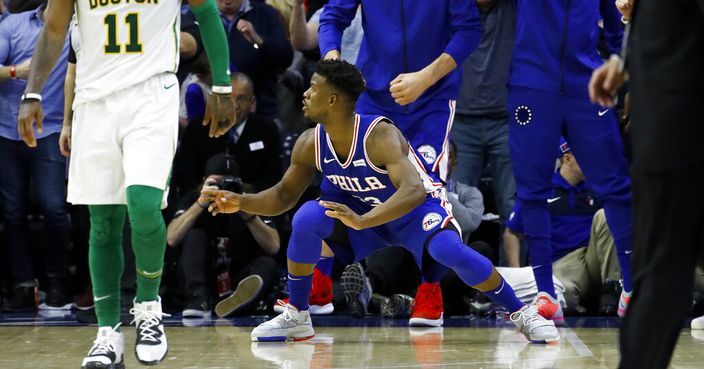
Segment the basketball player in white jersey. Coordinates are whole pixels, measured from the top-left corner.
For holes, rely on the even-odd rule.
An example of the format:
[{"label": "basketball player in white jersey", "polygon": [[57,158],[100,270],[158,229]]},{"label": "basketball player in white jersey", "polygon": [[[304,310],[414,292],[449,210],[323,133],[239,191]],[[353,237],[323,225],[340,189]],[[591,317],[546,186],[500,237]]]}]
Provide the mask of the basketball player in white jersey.
[{"label": "basketball player in white jersey", "polygon": [[[45,22],[35,50],[25,93],[22,97],[18,117],[18,128],[21,138],[30,147],[36,147],[34,132],[42,129],[41,91],[65,42],[66,32],[75,7],[80,31],[81,52],[77,55],[73,125],[71,135],[71,159],[69,173],[68,202],[89,205],[91,221],[89,259],[95,306],[99,329],[97,337],[82,364],[82,369],[124,368],[124,338],[120,331],[120,280],[124,265],[122,250],[122,228],[127,213],[132,229],[132,245],[135,255],[137,275],[137,291],[132,312],[137,328],[135,354],[139,362],[146,365],[155,365],[165,358],[168,347],[162,321],[161,301],[158,294],[166,242],[165,226],[160,212],[167,191],[173,156],[176,148],[179,96],[176,73],[179,59],[180,0],[75,0],[50,0],[45,13]],[[222,136],[235,122],[235,103],[232,97],[228,70],[229,54],[225,33],[213,0],[189,0],[200,26],[205,48],[210,60],[213,78],[212,94],[208,97],[205,122],[211,124],[210,136]]]}]

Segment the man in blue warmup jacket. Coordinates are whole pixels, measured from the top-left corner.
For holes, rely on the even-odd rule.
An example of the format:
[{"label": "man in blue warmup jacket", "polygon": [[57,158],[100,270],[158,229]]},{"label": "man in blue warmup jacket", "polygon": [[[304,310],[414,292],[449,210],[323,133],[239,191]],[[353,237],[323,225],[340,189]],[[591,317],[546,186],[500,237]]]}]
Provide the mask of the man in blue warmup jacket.
[{"label": "man in blue warmup jacket", "polygon": [[551,181],[555,164],[554,147],[558,145],[561,133],[567,138],[576,156],[580,158],[580,164],[589,186],[601,195],[609,228],[612,232],[622,273],[623,287],[620,304],[626,304],[630,299],[631,207],[630,184],[615,112],[591,103],[588,94],[588,84],[592,71],[603,63],[597,51],[599,19],[603,20],[605,38],[610,53],[618,53],[621,45],[622,31],[620,16],[612,0],[593,0],[587,1],[517,0],[516,38],[509,86],[508,109],[510,115],[509,142],[518,198],[523,205],[523,220],[538,290],[537,302],[542,304],[541,315],[560,321],[563,312],[555,300],[555,291],[552,283],[551,228],[548,200],[552,190]]},{"label": "man in blue warmup jacket", "polygon": [[457,68],[478,46],[482,34],[479,14],[474,1],[456,0],[403,0],[399,1],[379,0],[331,0],[325,7],[320,17],[319,36],[320,50],[325,59],[339,58],[342,31],[353,21],[358,5],[362,5],[364,35],[356,64],[365,78],[367,89],[359,99],[356,110],[362,114],[373,113],[385,115],[393,121],[424,158],[427,169],[438,174],[442,180],[446,180],[448,161],[448,137],[453,119],[461,82],[460,72]]}]

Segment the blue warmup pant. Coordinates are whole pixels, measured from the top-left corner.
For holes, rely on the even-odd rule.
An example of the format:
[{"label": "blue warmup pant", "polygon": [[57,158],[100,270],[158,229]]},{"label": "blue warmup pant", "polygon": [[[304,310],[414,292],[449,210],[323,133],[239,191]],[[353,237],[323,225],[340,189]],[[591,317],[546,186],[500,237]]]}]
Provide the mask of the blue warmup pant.
[{"label": "blue warmup pant", "polygon": [[454,119],[455,111],[455,100],[437,100],[431,101],[419,109],[403,113],[393,112],[378,106],[368,104],[361,100],[357,103],[357,112],[361,114],[382,115],[390,119],[399,129],[423,158],[425,167],[428,172],[436,173],[442,181],[446,181],[449,167],[449,136]]},{"label": "blue warmup pant", "polygon": [[611,109],[605,109],[591,103],[587,97],[565,96],[523,87],[510,86],[508,99],[509,123],[509,143],[518,199],[522,200],[524,225],[538,289],[555,295],[552,279],[552,257],[550,251],[550,217],[546,202],[552,192],[551,179],[555,169],[556,154],[561,134],[566,138],[586,179],[586,185],[603,197],[607,223],[615,242],[625,288],[631,291],[631,205],[630,180],[615,112]]}]

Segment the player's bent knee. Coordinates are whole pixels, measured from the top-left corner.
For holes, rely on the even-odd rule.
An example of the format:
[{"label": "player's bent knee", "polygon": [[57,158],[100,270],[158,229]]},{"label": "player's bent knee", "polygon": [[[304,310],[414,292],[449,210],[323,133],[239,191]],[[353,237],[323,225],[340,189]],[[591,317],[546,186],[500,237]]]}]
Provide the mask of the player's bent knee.
[{"label": "player's bent knee", "polygon": [[324,238],[328,234],[322,234],[322,231],[326,229],[326,225],[335,223],[333,219],[325,215],[325,209],[314,199],[303,204],[295,214],[292,220],[292,226],[293,232],[312,232]]}]

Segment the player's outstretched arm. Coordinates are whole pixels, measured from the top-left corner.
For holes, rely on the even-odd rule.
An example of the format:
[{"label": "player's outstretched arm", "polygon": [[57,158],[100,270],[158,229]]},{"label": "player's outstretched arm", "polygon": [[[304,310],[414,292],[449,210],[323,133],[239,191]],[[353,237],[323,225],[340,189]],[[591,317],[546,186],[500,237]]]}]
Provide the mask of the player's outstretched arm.
[{"label": "player's outstretched arm", "polygon": [[205,190],[201,192],[200,203],[210,203],[209,210],[215,215],[219,213],[233,213],[241,210],[251,214],[270,216],[276,216],[292,208],[311,182],[315,169],[314,129],[309,129],[302,134],[294,146],[290,165],[283,177],[276,185],[264,191],[254,194],[237,194],[227,191],[215,190]]},{"label": "player's outstretched arm", "polygon": [[26,89],[18,113],[18,133],[27,146],[36,147],[36,140],[33,127],[35,122],[38,133],[42,131],[44,114],[41,105],[41,92],[63,49],[66,38],[66,34],[73,12],[73,0],[51,0],[44,12],[44,24],[41,31],[33,54]]},{"label": "player's outstretched arm", "polygon": [[229,73],[229,49],[226,35],[214,0],[188,0],[189,4],[200,26],[201,36],[211,69],[213,83],[212,92],[207,99],[203,125],[210,124],[209,137],[218,137],[226,133],[236,122],[236,103],[232,96],[232,91]]},{"label": "player's outstretched arm", "polygon": [[426,193],[421,180],[419,174],[408,159],[408,143],[398,129],[391,124],[382,122],[375,127],[366,142],[366,147],[368,158],[376,167],[385,167],[392,182],[397,189],[395,193],[385,202],[363,215],[357,215],[344,205],[325,202],[320,203],[329,210],[326,215],[339,219],[347,225],[355,229],[360,229],[374,227],[397,219],[407,214],[425,201]]}]

